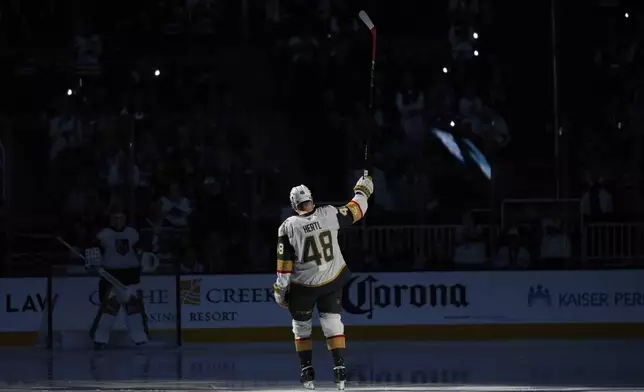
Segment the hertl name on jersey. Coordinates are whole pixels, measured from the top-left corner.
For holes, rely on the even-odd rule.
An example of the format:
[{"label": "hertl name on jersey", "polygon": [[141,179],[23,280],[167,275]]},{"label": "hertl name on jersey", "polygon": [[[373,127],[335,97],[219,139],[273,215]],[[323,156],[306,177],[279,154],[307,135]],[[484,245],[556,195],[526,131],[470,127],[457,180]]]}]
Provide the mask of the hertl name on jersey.
[{"label": "hertl name on jersey", "polygon": [[309,233],[311,233],[317,230],[322,230],[322,227],[319,222],[313,222],[309,224],[307,224],[302,226],[303,231],[308,234]]}]

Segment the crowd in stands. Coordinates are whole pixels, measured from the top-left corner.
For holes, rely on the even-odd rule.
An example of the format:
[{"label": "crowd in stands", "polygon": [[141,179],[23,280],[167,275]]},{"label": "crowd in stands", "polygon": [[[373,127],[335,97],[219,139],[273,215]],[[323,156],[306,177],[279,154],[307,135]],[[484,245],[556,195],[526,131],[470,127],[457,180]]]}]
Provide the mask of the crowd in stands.
[{"label": "crowd in stands", "polygon": [[[486,30],[491,10],[487,3],[452,1],[438,14],[431,15],[426,25],[444,27],[408,34],[393,22],[385,26],[383,36],[378,42],[375,101],[373,114],[368,109],[369,67],[371,41],[354,8],[332,1],[327,8],[316,9],[314,15],[295,7],[287,14],[292,17],[283,21],[277,48],[286,65],[289,84],[292,88],[290,107],[300,115],[291,117],[293,121],[328,137],[310,148],[321,155],[330,155],[341,158],[322,162],[315,173],[321,176],[333,169],[351,168],[352,175],[339,176],[343,182],[346,177],[354,177],[363,165],[363,145],[368,138],[372,150],[376,191],[377,219],[385,222],[408,223],[418,224],[457,219],[464,205],[473,204],[489,208],[489,200],[468,194],[451,205],[440,191],[442,181],[457,182],[469,174],[450,166],[431,136],[431,128],[452,128],[475,139],[491,155],[508,144],[510,136],[507,124],[501,112],[505,107],[503,67],[491,52],[482,57],[478,38]],[[446,211],[446,217],[436,215]],[[335,186],[344,190],[347,186]]]},{"label": "crowd in stands", "polygon": [[[3,19],[20,14],[22,21],[16,30],[16,68],[29,73],[32,79],[46,79],[35,87],[42,95],[21,112],[39,120],[30,122],[28,132],[19,132],[30,142],[32,151],[49,151],[21,168],[23,174],[43,183],[20,202],[36,210],[39,218],[54,218],[53,223],[41,219],[33,230],[60,234],[79,247],[86,246],[99,228],[106,224],[105,212],[115,205],[127,205],[131,224],[147,232],[151,249],[162,253],[171,247],[173,261],[181,261],[191,270],[207,264],[212,272],[225,271],[240,265],[227,262],[246,250],[245,237],[249,232],[249,214],[252,209],[255,176],[248,164],[252,149],[246,130],[239,127],[234,100],[226,84],[227,77],[214,62],[218,59],[201,53],[212,52],[221,39],[216,33],[230,32],[232,28],[218,19],[223,15],[213,2],[145,2],[130,4],[112,14],[85,7],[69,10],[66,4],[51,3],[52,9],[34,11],[25,5],[12,4],[3,10]],[[46,36],[48,29],[65,20],[73,21],[72,28],[56,30],[56,35]],[[45,54],[38,45],[46,45],[49,50]],[[158,239],[168,232],[170,239]]]},{"label": "crowd in stands", "polygon": [[[399,230],[369,242],[386,241],[386,248],[366,250],[361,235],[347,233],[343,245],[348,259],[356,260],[357,269],[398,270],[434,268],[508,268],[551,267],[561,260],[581,255],[581,220],[600,221],[615,213],[613,198],[636,204],[642,166],[632,162],[641,144],[641,89],[638,14],[632,12],[627,24],[620,9],[604,28],[607,40],[590,40],[594,47],[579,46],[560,68],[561,131],[547,128],[541,104],[533,104],[531,117],[525,117],[528,93],[515,85],[530,82],[499,30],[511,13],[491,0],[449,0],[415,22],[413,7],[400,7],[397,15],[385,14],[390,9],[375,5],[367,9],[379,28],[374,109],[368,107],[370,35],[357,17],[357,5],[343,0],[281,2],[272,0],[252,5],[245,20],[240,6],[218,0],[173,1],[150,0],[99,9],[56,0],[37,10],[17,1],[0,6],[0,22],[11,22],[14,89],[23,90],[10,105],[14,112],[12,145],[16,182],[15,210],[28,211],[42,219],[19,231],[58,233],[82,248],[105,223],[105,211],[117,204],[127,206],[130,222],[141,230],[147,244],[169,265],[179,265],[184,272],[234,273],[271,271],[276,229],[288,205],[285,196],[292,185],[306,183],[319,201],[345,202],[364,165],[364,144],[368,141],[376,194],[368,226],[447,224],[449,238],[438,238],[431,232],[411,234]],[[493,183],[452,161],[430,132],[436,127],[471,138],[492,162],[495,176]],[[505,221],[498,220],[499,201],[508,197],[555,197],[553,173],[566,184],[566,195],[582,201],[553,208],[525,206]],[[553,132],[562,133],[560,144],[566,167],[551,168]],[[594,82],[581,82],[570,64],[584,69]],[[583,63],[579,59],[592,48],[595,62]],[[561,33],[562,45],[568,45],[575,36]],[[619,160],[614,159],[619,148],[632,149]],[[586,175],[587,190],[572,177]],[[494,211],[480,216],[468,212],[479,209]]]}]

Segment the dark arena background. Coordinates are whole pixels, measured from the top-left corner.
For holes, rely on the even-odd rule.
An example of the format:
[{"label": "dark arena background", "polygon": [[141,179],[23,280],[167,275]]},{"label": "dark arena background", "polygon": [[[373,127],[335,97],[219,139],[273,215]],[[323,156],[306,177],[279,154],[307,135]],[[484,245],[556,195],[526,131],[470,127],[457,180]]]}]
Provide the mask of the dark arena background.
[{"label": "dark arena background", "polygon": [[[0,391],[215,390],[250,391],[303,390],[289,312],[274,304],[277,228],[292,212],[287,195],[293,186],[307,184],[317,206],[346,204],[353,196],[353,185],[367,168],[376,187],[364,220],[338,232],[337,240],[352,275],[341,299],[346,340],[347,391],[644,391],[644,159],[644,46],[644,2],[621,0],[391,0],[89,0],[0,1]],[[144,347],[131,344],[124,313],[117,316],[107,350],[93,349],[100,300],[97,271],[85,269],[85,253],[116,210],[139,235],[139,246],[160,264],[142,275],[140,289],[149,341]],[[314,321],[313,350],[319,389],[334,390],[332,363],[318,321]],[[377,33],[374,59],[373,37],[359,12],[368,13]]]}]

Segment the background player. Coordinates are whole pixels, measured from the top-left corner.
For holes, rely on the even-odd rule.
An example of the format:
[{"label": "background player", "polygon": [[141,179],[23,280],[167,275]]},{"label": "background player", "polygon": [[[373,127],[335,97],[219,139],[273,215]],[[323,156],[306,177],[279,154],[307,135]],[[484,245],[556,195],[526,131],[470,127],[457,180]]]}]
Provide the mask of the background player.
[{"label": "background player", "polygon": [[290,202],[297,215],[287,218],[278,229],[277,270],[277,280],[274,286],[275,299],[278,304],[289,309],[293,319],[292,323],[296,349],[301,362],[301,373],[300,380],[307,389],[314,389],[315,374],[312,365],[312,314],[316,305],[319,312],[320,323],[334,361],[334,379],[339,389],[344,389],[346,374],[344,359],[345,343],[344,328],[340,315],[342,308],[342,289],[351,277],[337,241],[338,229],[352,225],[361,219],[367,211],[369,198],[373,192],[373,183],[371,177],[361,177],[354,187],[355,195],[349,203],[340,207],[328,206],[314,207],[311,191],[304,185],[295,186],[290,193]]},{"label": "background player", "polygon": [[148,340],[147,318],[140,292],[141,262],[138,256],[156,258],[153,254],[143,253],[137,247],[139,240],[139,233],[133,228],[126,225],[126,215],[119,209],[115,209],[110,212],[109,227],[103,229],[96,235],[96,246],[85,250],[85,257],[89,264],[102,267],[127,287],[125,292],[116,289],[106,279],[100,278],[98,290],[100,306],[90,332],[96,349],[105,348],[109,340],[111,329],[122,306],[126,312],[126,321],[132,341],[138,345],[145,344]]}]

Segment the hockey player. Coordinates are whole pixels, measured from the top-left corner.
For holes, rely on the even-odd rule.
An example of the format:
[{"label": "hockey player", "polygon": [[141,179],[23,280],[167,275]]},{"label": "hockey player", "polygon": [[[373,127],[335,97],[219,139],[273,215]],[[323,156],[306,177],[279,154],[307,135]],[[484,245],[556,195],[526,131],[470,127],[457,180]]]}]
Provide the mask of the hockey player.
[{"label": "hockey player", "polygon": [[351,225],[364,217],[368,207],[368,200],[374,189],[372,179],[368,177],[361,177],[354,187],[355,195],[349,203],[341,207],[329,206],[316,207],[310,190],[304,185],[295,186],[290,193],[290,202],[297,215],[287,218],[278,229],[277,262],[277,280],[274,286],[274,297],[278,304],[289,309],[293,320],[292,325],[295,341],[295,346],[301,362],[301,370],[300,381],[306,389],[314,389],[315,374],[312,364],[312,314],[317,305],[321,326],[334,362],[334,380],[339,390],[344,388],[346,373],[344,359],[345,344],[344,327],[341,318],[343,286],[350,280],[350,272],[341,253],[337,239],[338,230]]},{"label": "hockey player", "polygon": [[126,225],[126,215],[119,209],[115,209],[110,212],[110,226],[101,230],[96,237],[96,246],[85,250],[85,258],[89,266],[102,267],[110,273],[126,287],[126,291],[120,290],[104,279],[100,279],[98,287],[100,306],[90,332],[96,349],[105,348],[109,342],[110,332],[122,306],[126,313],[126,321],[132,341],[137,345],[144,345],[148,340],[147,320],[140,291],[141,261],[138,257],[153,258],[152,263],[159,262],[153,254],[143,253],[136,247],[139,240],[139,233],[133,228]]}]

